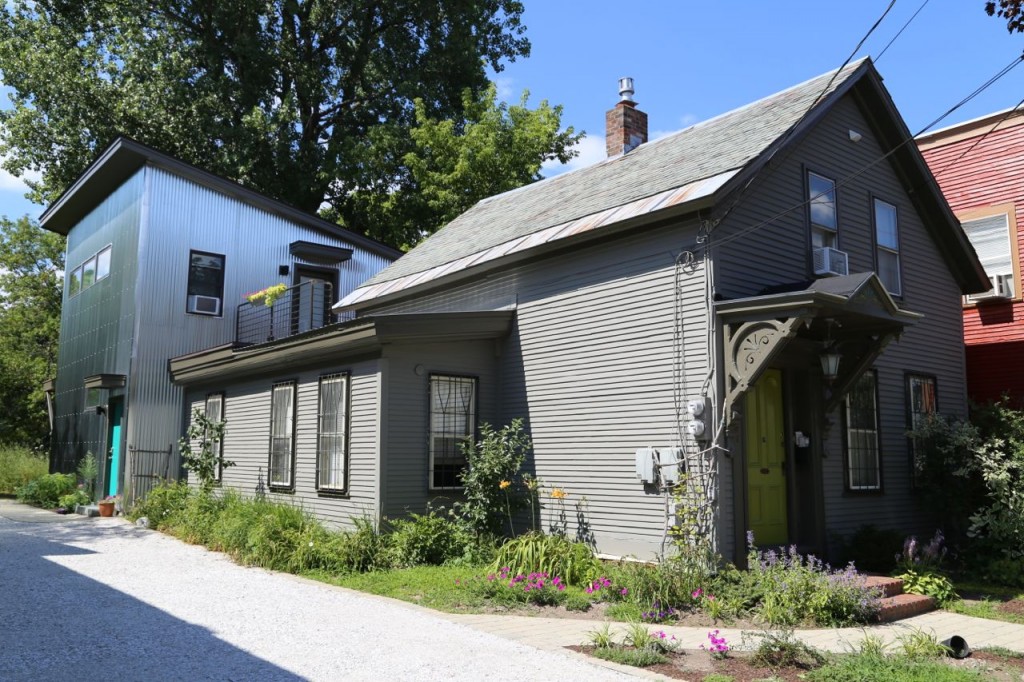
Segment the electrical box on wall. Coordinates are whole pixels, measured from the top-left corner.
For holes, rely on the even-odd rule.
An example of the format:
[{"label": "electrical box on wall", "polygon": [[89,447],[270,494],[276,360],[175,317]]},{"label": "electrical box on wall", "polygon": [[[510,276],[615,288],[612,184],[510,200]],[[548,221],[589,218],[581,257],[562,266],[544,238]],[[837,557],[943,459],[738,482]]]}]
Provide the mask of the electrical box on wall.
[{"label": "electrical box on wall", "polygon": [[635,457],[636,475],[639,480],[646,484],[652,484],[656,482],[656,472],[655,459],[657,452],[654,448],[648,447],[640,448],[635,451]]},{"label": "electrical box on wall", "polygon": [[673,485],[677,483],[679,479],[680,472],[685,470],[684,454],[683,449],[679,447],[658,448],[661,479],[665,485]]},{"label": "electrical box on wall", "polygon": [[710,423],[711,415],[711,411],[710,400],[706,397],[701,397],[687,401],[687,412],[690,416],[690,420],[686,424],[687,433],[694,438],[698,440],[707,440],[710,436],[711,427]]}]

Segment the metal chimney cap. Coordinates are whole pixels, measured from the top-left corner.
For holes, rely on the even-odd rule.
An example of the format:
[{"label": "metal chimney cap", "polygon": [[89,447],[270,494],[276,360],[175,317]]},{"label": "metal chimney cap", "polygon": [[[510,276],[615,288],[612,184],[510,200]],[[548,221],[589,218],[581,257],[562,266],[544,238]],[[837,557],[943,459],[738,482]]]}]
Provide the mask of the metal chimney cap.
[{"label": "metal chimney cap", "polygon": [[619,79],[619,93],[622,101],[631,101],[635,92],[634,89],[634,82],[632,77],[623,77]]}]

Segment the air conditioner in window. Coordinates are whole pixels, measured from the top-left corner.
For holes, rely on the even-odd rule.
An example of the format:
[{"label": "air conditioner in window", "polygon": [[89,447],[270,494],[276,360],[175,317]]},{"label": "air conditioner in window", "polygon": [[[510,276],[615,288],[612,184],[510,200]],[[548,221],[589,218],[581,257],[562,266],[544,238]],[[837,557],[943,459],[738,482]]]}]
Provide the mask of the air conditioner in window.
[{"label": "air conditioner in window", "polygon": [[837,275],[844,276],[848,274],[848,258],[847,253],[830,247],[816,247],[813,251],[813,270],[815,275]]},{"label": "air conditioner in window", "polygon": [[199,295],[188,295],[187,313],[216,316],[221,314],[221,299],[216,297]]},{"label": "air conditioner in window", "polygon": [[976,303],[986,301],[992,301],[1007,300],[1013,298],[1014,294],[1013,287],[1013,274],[999,274],[989,278],[992,286],[988,291],[977,294],[972,294],[965,297],[967,302],[972,303]]}]

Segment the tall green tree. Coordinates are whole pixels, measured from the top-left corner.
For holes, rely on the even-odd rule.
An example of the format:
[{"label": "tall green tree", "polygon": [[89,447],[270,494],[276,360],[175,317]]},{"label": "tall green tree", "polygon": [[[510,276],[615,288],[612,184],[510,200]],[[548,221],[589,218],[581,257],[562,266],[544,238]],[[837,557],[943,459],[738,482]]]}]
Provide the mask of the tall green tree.
[{"label": "tall green tree", "polygon": [[12,0],[0,8],[0,77],[13,91],[11,109],[0,113],[0,155],[5,169],[19,176],[29,169],[41,172],[41,180],[31,183],[31,197],[43,203],[54,199],[116,134],[124,134],[307,211],[316,211],[325,201],[345,227],[394,244],[407,241],[368,209],[414,187],[414,178],[402,161],[416,146],[409,132],[416,119],[415,100],[430,119],[464,121],[464,89],[478,94],[487,88],[486,68],[501,71],[504,62],[530,53],[521,20],[523,6],[515,0],[236,0],[227,3],[204,0]]},{"label": "tall green tree", "polygon": [[55,376],[64,266],[64,237],[43,230],[26,217],[14,221],[0,217],[0,403],[4,408],[0,413],[0,442],[39,446],[46,442],[49,429],[43,382]]},{"label": "tall green tree", "polygon": [[542,164],[550,159],[566,163],[579,152],[574,148],[583,134],[561,126],[562,106],[551,106],[545,99],[534,109],[527,108],[528,92],[523,93],[517,106],[497,101],[496,86],[492,85],[477,95],[468,89],[463,94],[463,120],[433,118],[426,103],[420,99],[415,100],[416,123],[409,129],[414,148],[402,158],[411,180],[410,187],[383,193],[357,192],[350,198],[363,212],[379,216],[400,240],[400,246],[407,247],[451,221],[481,199],[539,180]]}]

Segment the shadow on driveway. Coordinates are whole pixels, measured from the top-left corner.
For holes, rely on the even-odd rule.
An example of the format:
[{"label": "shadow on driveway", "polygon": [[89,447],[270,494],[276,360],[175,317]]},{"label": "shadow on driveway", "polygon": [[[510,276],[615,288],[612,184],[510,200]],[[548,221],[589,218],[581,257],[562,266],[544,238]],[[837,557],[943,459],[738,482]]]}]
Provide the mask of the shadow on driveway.
[{"label": "shadow on driveway", "polygon": [[[139,600],[59,565],[48,557],[95,554],[68,544],[92,539],[103,532],[103,526],[87,520],[57,526],[46,523],[45,537],[40,536],[38,524],[20,523],[0,517],[0,680],[118,679],[131,680],[299,680],[303,678],[225,642],[208,629],[174,617]],[[122,530],[128,534],[147,532],[135,528]]]}]

